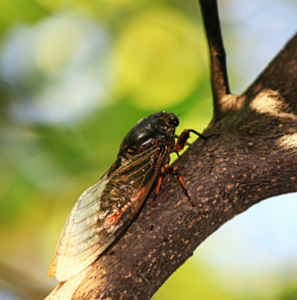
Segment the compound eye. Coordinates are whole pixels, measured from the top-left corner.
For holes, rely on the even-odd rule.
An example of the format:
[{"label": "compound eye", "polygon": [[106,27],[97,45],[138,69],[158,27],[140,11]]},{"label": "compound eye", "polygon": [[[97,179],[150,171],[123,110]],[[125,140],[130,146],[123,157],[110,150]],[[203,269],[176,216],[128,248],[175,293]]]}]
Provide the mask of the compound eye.
[{"label": "compound eye", "polygon": [[176,128],[179,124],[179,121],[177,117],[174,117],[172,123],[173,121],[173,124]]}]

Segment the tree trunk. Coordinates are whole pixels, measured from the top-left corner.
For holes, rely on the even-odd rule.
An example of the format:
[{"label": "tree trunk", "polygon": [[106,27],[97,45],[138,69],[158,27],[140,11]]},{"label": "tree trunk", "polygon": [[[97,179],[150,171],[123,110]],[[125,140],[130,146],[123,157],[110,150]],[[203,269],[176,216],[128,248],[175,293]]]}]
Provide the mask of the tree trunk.
[{"label": "tree trunk", "polygon": [[65,282],[60,283],[47,299],[149,299],[173,272],[189,258],[200,243],[227,221],[262,200],[278,195],[297,191],[297,76],[297,34],[241,97],[228,93],[228,88],[222,89],[226,92],[214,94],[214,117],[209,127],[205,130],[204,135],[217,134],[206,141],[199,139],[173,164],[179,168],[184,179],[190,195],[196,205],[192,207],[175,178],[171,176],[166,177],[157,199],[157,206],[153,208],[152,197],[148,199],[139,216],[129,228],[123,237],[88,269]]}]

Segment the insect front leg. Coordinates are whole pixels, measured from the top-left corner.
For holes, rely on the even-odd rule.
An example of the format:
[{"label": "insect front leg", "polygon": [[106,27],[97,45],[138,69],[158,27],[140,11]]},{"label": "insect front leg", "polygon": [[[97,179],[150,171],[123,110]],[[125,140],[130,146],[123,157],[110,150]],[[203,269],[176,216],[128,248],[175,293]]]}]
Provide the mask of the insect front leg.
[{"label": "insect front leg", "polygon": [[162,168],[161,168],[159,177],[158,177],[157,181],[157,185],[153,201],[153,207],[157,206],[156,205],[156,198],[159,192],[160,188],[160,186],[161,186],[165,171],[164,167]]},{"label": "insect front leg", "polygon": [[[156,205],[156,198],[159,192],[161,186],[165,171],[164,167],[163,166],[160,170],[160,173],[157,178],[157,181],[154,183],[157,184],[156,190],[153,201],[153,207],[157,206]],[[154,168],[162,158],[165,151],[167,147],[163,145],[160,145],[160,152],[159,154],[152,157],[151,162],[151,164]],[[166,164],[169,163],[170,157],[168,156],[166,160]]]},{"label": "insect front leg", "polygon": [[[172,152],[175,152],[177,154],[178,158],[182,158],[181,157],[178,151],[181,151],[184,147],[185,146],[187,145],[188,146],[192,145],[186,141],[184,146],[179,150],[173,150]],[[181,137],[183,133],[182,132],[181,136],[177,136],[179,135],[175,134],[175,140],[176,138],[178,143],[179,138]],[[177,145],[176,147],[177,144],[176,144],[174,148],[175,149],[176,149]]]},{"label": "insect front leg", "polygon": [[[176,152],[177,153],[182,150],[183,150],[186,145],[191,145],[188,143],[187,142],[190,136],[190,132],[191,132],[197,135],[201,138],[205,140],[206,140],[212,136],[216,135],[218,134],[213,134],[209,136],[205,136],[196,131],[192,129],[185,129],[178,138],[178,139],[174,148],[172,152]],[[179,154],[178,156],[180,157]]]},{"label": "insect front leg", "polygon": [[180,173],[177,167],[171,167],[167,164],[166,163],[165,168],[167,173],[170,174],[177,175],[179,181],[186,196],[189,200],[191,202],[192,206],[195,206],[194,202],[193,202],[188,193],[187,189]]}]

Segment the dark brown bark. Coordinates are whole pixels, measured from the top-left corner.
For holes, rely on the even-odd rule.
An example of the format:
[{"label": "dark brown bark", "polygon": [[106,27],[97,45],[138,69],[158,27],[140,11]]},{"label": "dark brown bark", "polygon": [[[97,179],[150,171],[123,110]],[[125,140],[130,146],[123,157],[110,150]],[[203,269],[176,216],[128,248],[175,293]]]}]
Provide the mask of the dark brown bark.
[{"label": "dark brown bark", "polygon": [[[297,191],[297,83],[297,34],[252,85],[243,96],[238,97],[226,94],[220,96],[223,114],[214,120],[203,135],[217,134],[206,141],[198,139],[174,165],[178,167],[184,178],[190,194],[196,205],[192,207],[175,178],[167,175],[157,199],[157,206],[153,208],[151,196],[147,201],[139,216],[119,241],[89,269],[64,283],[60,283],[47,299],[149,299],[172,273],[190,257],[198,245],[224,223],[253,205],[269,197]],[[222,101],[225,96],[226,101]]]}]

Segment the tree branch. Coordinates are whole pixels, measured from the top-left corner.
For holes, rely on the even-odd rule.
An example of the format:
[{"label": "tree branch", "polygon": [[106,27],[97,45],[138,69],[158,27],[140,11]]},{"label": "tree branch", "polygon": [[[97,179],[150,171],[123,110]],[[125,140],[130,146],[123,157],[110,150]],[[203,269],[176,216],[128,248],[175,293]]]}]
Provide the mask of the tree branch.
[{"label": "tree branch", "polygon": [[209,48],[210,63],[211,71],[211,82],[213,98],[214,112],[214,118],[217,120],[221,118],[234,104],[236,97],[232,97],[229,86],[227,69],[226,60],[226,55],[223,43],[218,9],[217,0],[199,0],[200,5],[206,34],[208,42]]},{"label": "tree branch", "polygon": [[206,141],[198,139],[175,164],[183,175],[190,194],[196,205],[192,208],[175,178],[167,176],[157,199],[157,206],[153,209],[152,196],[148,199],[139,216],[119,241],[88,270],[59,285],[47,299],[149,299],[172,273],[190,257],[198,245],[225,222],[262,200],[277,195],[297,191],[297,115],[296,94],[297,71],[297,35],[286,46],[242,97],[237,99],[237,105],[219,121],[213,122],[204,134],[219,133],[219,137],[215,135]]}]

